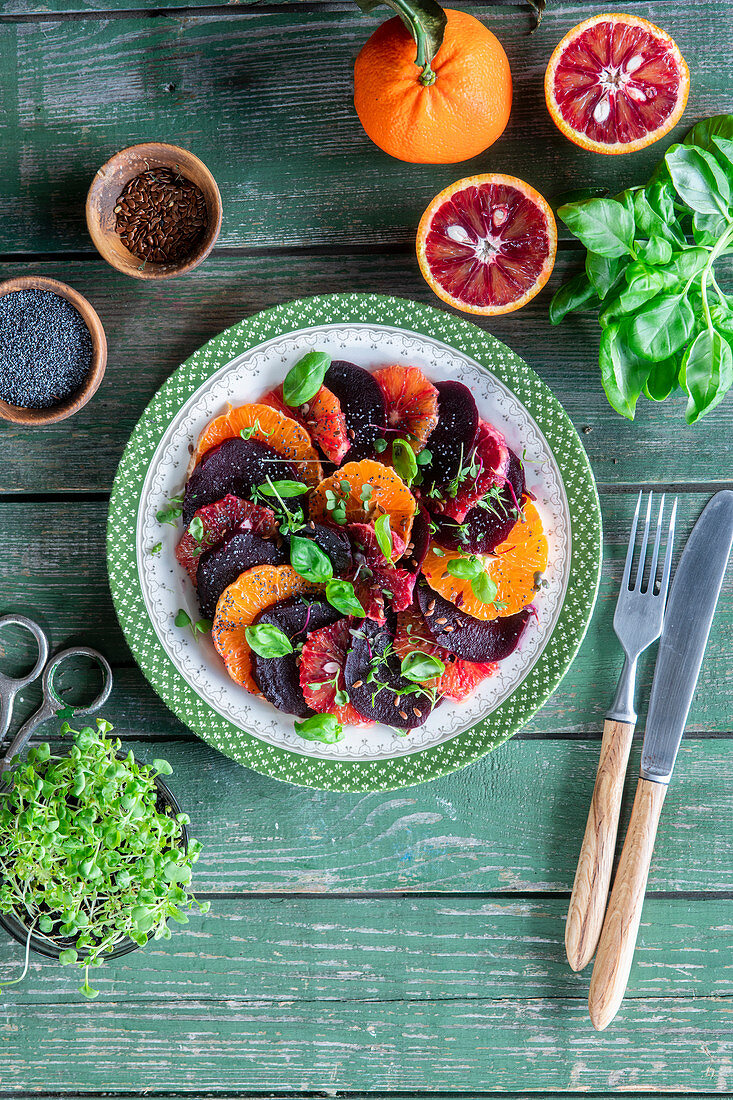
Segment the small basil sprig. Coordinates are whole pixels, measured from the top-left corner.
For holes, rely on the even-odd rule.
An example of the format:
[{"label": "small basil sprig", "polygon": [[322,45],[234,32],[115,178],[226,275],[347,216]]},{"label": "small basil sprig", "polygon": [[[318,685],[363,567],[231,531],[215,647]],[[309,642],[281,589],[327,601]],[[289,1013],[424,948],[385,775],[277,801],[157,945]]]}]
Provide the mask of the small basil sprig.
[{"label": "small basil sprig", "polygon": [[161,523],[167,523],[175,526],[176,520],[182,515],[183,494],[170,499],[165,507],[159,510],[156,514],[156,519]]},{"label": "small basil sprig", "polygon": [[445,663],[435,656],[418,650],[408,654],[401,662],[401,673],[403,677],[414,682],[422,683],[442,675],[445,671]]},{"label": "small basil sprig", "polygon": [[314,583],[324,583],[333,577],[333,566],[328,556],[313,540],[297,535],[292,535],[290,546],[290,562],[293,568],[300,576]]},{"label": "small basil sprig", "polygon": [[724,115],[698,122],[680,144],[671,146],[646,185],[629,189],[616,196],[575,201],[559,207],[558,215],[587,248],[585,269],[557,291],[550,306],[550,320],[557,325],[569,312],[579,309],[597,309],[602,332],[599,355],[602,383],[610,404],[624,417],[633,420],[640,395],[659,402],[681,387],[688,397],[685,418],[691,425],[717,406],[733,383],[733,300],[721,290],[714,274],[717,260],[733,252],[733,115]]},{"label": "small basil sprig", "polygon": [[180,628],[189,628],[194,636],[200,633],[206,633],[212,630],[213,623],[205,617],[194,622],[185,610],[179,609],[174,618],[175,625]]},{"label": "small basil sprig", "polygon": [[455,558],[448,561],[446,568],[449,573],[459,579],[470,580],[473,594],[480,602],[489,605],[494,603],[498,590],[496,584],[486,571],[482,562],[478,557],[473,554],[469,557]]},{"label": "small basil sprig", "polygon": [[343,614],[358,617],[364,618],[366,613],[355,592],[353,582],[333,578],[326,583],[325,595],[328,602]]},{"label": "small basil sprig", "polygon": [[344,735],[342,726],[332,714],[317,714],[302,721],[294,720],[294,728],[299,735],[308,741],[319,742],[326,744],[333,744],[343,739]]},{"label": "small basil sprig", "polygon": [[290,640],[284,632],[272,624],[263,623],[255,625],[250,625],[245,630],[245,636],[249,647],[260,656],[264,658],[275,658],[282,657],[293,652],[293,647]]},{"label": "small basil sprig", "polygon": [[380,549],[385,559],[391,560],[393,549],[393,541],[389,513],[382,513],[376,520],[374,524],[374,529],[377,542]]},{"label": "small basil sprig", "polygon": [[412,447],[407,441],[398,438],[393,441],[392,448],[392,463],[395,471],[406,485],[410,486],[418,474],[418,460]]},{"label": "small basil sprig", "polygon": [[325,376],[331,364],[331,357],[325,353],[317,351],[311,351],[301,358],[291,369],[286,376],[283,385],[283,395],[286,404],[292,407],[297,407],[312,400],[318,392],[323,384]]}]

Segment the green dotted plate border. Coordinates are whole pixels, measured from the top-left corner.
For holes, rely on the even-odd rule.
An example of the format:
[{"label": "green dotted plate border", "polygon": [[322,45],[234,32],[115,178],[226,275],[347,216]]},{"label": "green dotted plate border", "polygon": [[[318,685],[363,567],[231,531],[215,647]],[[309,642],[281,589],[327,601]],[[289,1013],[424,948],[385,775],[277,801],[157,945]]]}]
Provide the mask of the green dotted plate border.
[{"label": "green dotted plate border", "polygon": [[[107,557],[111,591],[120,623],[136,660],[152,687],[178,717],[202,739],[242,764],[283,781],[325,789],[358,792],[386,791],[436,778],[478,759],[513,735],[551,695],[571,664],[589,624],[598,589],[601,559],[601,516],[596,487],[584,448],[564,409],[541,379],[517,356],[495,338],[464,319],[428,306],[384,295],[334,294],[293,301],[261,312],[218,335],[196,352],[170,376],[149,404],[133,432],[119,464],[111,495],[107,531]],[[248,348],[307,326],[352,322],[389,325],[443,341],[488,369],[512,391],[536,421],[560,463],[571,519],[571,559],[568,585],[560,615],[540,657],[515,692],[483,721],[441,744],[397,758],[365,761],[319,760],[267,744],[228,721],[208,706],[177,671],[156,635],[145,608],[136,559],[135,534],[140,495],[153,455],[173,416],[207,378]]]}]

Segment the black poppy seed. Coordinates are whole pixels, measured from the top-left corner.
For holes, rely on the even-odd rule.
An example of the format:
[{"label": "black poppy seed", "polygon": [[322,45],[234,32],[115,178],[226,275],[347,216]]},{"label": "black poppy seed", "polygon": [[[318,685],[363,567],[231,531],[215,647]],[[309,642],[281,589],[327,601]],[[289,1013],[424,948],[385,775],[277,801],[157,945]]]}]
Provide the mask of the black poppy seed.
[{"label": "black poppy seed", "polygon": [[15,406],[27,408],[49,408],[74,394],[85,380],[92,362],[92,340],[85,322],[74,306],[64,298],[52,292],[38,289],[12,291],[0,297],[0,398]]}]

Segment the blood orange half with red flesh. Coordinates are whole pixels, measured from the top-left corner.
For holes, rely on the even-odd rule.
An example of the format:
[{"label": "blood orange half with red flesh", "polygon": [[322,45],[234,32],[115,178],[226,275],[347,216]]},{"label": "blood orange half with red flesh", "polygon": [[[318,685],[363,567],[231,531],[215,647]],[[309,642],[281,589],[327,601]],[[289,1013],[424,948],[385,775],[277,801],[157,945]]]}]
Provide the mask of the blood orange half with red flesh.
[{"label": "blood orange half with red flesh", "polygon": [[572,141],[583,148],[611,155],[639,150],[655,142],[673,127],[684,111],[689,91],[689,70],[676,44],[668,34],[653,24],[638,16],[614,13],[598,15],[579,24],[563,38],[552,54],[545,76],[545,93],[548,110],[559,129]]},{"label": "blood orange half with red flesh", "polygon": [[194,513],[194,521],[198,516],[202,525],[200,539],[190,532],[191,523],[177,545],[175,553],[178,561],[185,568],[195,585],[199,560],[204,552],[220,543],[237,529],[241,531],[251,531],[264,537],[269,537],[275,534],[277,527],[276,515],[270,508],[251,503],[232,494],[228,494],[220,500],[202,507]]},{"label": "blood orange half with red flesh", "polygon": [[548,203],[535,189],[516,177],[498,174],[488,174],[463,179],[442,191],[432,202],[421,219],[417,236],[417,256],[423,276],[438,296],[445,302],[462,311],[484,315],[502,314],[518,309],[534,297],[546,283],[554,265],[557,241],[555,220]]}]

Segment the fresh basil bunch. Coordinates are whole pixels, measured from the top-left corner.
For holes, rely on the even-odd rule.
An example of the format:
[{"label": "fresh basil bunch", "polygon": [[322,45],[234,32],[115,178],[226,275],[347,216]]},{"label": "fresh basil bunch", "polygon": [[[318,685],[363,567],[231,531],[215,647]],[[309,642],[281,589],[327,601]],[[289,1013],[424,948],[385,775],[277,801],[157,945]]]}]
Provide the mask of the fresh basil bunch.
[{"label": "fresh basil bunch", "polygon": [[646,185],[630,188],[613,197],[583,199],[560,206],[557,214],[587,248],[585,269],[558,290],[550,305],[550,320],[556,325],[572,310],[597,309],[602,330],[599,357],[602,381],[609,402],[620,415],[633,420],[639,395],[659,402],[681,387],[687,396],[686,419],[690,425],[717,406],[733,382],[733,297],[723,292],[716,279],[715,261],[733,251],[733,115],[723,115],[698,122],[680,144],[672,145]]}]

